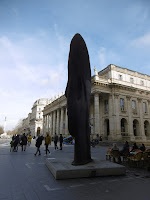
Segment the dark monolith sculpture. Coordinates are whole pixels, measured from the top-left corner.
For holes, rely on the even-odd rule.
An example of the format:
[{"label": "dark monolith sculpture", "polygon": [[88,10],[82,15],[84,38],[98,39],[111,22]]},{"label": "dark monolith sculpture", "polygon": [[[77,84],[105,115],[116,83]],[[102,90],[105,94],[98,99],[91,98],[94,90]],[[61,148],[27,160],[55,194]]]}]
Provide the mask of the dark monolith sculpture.
[{"label": "dark monolith sculpture", "polygon": [[76,34],[73,38],[70,45],[70,49],[68,63],[68,81],[65,94],[67,98],[68,120],[68,128],[71,135],[75,138],[74,155],[74,161],[71,163],[74,165],[83,165],[90,162],[91,161],[90,140],[89,116],[90,97],[91,93],[91,72],[88,51],[86,45],[81,35],[80,34]]}]

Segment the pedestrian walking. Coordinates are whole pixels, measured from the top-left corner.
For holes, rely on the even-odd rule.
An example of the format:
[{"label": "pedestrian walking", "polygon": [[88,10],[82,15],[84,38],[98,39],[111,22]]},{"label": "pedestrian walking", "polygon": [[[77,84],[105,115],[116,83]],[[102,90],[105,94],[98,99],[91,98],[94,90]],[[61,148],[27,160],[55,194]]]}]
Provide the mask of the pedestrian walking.
[{"label": "pedestrian walking", "polygon": [[63,137],[61,133],[60,136],[59,140],[60,144],[60,150],[62,150]]},{"label": "pedestrian walking", "polygon": [[27,138],[25,134],[26,133],[24,133],[21,138],[21,144],[20,142],[22,149],[22,151],[25,151],[26,149],[27,142]]},{"label": "pedestrian walking", "polygon": [[17,135],[13,135],[12,138],[12,140],[14,140],[16,136]]},{"label": "pedestrian walking", "polygon": [[58,138],[58,137],[56,133],[55,132],[54,141],[55,150],[59,148],[57,146]]},{"label": "pedestrian walking", "polygon": [[41,156],[40,147],[42,144],[42,138],[39,133],[37,140],[36,138],[36,144],[35,145],[37,148],[37,150],[35,154],[34,153],[35,157],[39,151],[39,156],[40,154]]},{"label": "pedestrian walking", "polygon": [[51,145],[51,136],[49,136],[48,132],[47,135],[45,138],[45,144],[46,154],[46,156],[48,151],[50,154],[50,150],[48,148],[49,145]]},{"label": "pedestrian walking", "polygon": [[32,137],[31,134],[28,136],[28,146],[32,145],[31,144]]},{"label": "pedestrian walking", "polygon": [[10,145],[10,152],[13,151],[13,146],[14,148],[13,144],[13,140],[11,140]]},{"label": "pedestrian walking", "polygon": [[19,139],[19,135],[18,135],[14,138],[13,147],[14,147],[13,150],[15,152],[19,151],[18,150]]}]

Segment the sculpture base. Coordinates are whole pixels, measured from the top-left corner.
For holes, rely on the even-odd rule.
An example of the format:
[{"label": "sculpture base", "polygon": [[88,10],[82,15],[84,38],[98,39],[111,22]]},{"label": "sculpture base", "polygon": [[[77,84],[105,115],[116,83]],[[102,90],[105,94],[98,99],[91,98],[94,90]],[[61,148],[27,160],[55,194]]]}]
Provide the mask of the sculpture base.
[{"label": "sculpture base", "polygon": [[85,162],[77,163],[74,161],[72,161],[72,165],[76,166],[80,165],[84,165],[89,163],[93,161],[91,158],[90,160],[89,160]]},{"label": "sculpture base", "polygon": [[53,175],[57,180],[62,179],[78,178],[89,177],[108,176],[125,175],[126,171],[126,169],[124,166],[108,161],[102,161],[96,158],[91,161],[93,162],[87,163],[89,164],[74,166],[72,165],[70,160],[58,158],[54,159],[48,158],[46,160],[46,165]]}]

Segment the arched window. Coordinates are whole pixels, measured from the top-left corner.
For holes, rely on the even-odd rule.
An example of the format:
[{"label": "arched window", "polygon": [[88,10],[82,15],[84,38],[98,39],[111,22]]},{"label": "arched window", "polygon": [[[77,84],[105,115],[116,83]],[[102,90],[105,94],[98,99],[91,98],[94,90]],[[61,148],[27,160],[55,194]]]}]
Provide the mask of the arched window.
[{"label": "arched window", "polygon": [[110,133],[109,124],[109,119],[105,119],[105,134],[107,137]]},{"label": "arched window", "polygon": [[149,137],[150,137],[150,125],[148,121],[146,119],[144,122],[144,131],[146,136]]},{"label": "arched window", "polygon": [[128,135],[127,120],[125,118],[122,118],[121,121],[121,134],[126,135]]},{"label": "arched window", "polygon": [[140,131],[139,133],[140,128],[139,130],[139,124],[138,120],[134,119],[136,120],[133,120],[133,130],[134,136],[140,136]]},{"label": "arched window", "polygon": [[40,127],[37,127],[37,135],[40,134]]}]

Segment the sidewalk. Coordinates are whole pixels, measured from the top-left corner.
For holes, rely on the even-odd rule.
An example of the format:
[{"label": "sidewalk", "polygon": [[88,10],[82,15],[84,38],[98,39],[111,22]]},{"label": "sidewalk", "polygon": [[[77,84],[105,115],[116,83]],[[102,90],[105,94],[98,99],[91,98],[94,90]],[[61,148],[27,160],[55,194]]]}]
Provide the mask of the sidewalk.
[{"label": "sidewalk", "polygon": [[[41,156],[33,156],[36,150],[35,146],[35,140],[32,140],[32,145],[24,152],[22,152],[20,147],[18,152],[10,152],[10,146],[0,144],[0,200],[47,200],[51,199],[62,200],[69,200],[67,199],[76,200],[121,200],[129,200],[134,198],[136,200],[150,200],[150,192],[149,188],[150,182],[150,173],[145,170],[127,169],[127,173],[125,176],[109,177],[87,178],[80,179],[60,180],[55,180],[53,176],[47,168],[45,164],[45,160],[46,158],[44,149],[44,145],[42,145],[41,150]],[[68,157],[72,162],[73,158],[73,146],[64,147],[62,151],[59,150],[55,151],[53,145],[49,148],[52,154],[47,156],[52,159],[59,158]],[[91,148],[92,156],[95,157],[99,157],[100,160],[105,160],[105,154],[108,147],[101,146],[99,147]]]}]

